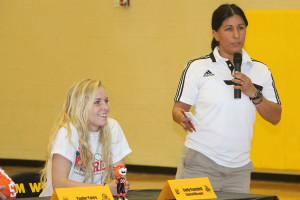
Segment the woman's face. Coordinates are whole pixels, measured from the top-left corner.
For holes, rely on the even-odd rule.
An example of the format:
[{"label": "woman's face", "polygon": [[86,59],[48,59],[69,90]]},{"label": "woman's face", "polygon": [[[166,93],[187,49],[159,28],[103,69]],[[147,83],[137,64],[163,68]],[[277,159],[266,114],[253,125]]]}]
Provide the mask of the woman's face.
[{"label": "woman's face", "polygon": [[223,22],[221,26],[217,31],[213,30],[213,34],[215,38],[219,43],[219,52],[221,56],[226,58],[230,58],[237,52],[242,53],[242,49],[244,45],[246,34],[246,25],[244,21],[240,16],[236,14],[232,16],[223,21]]},{"label": "woman's face", "polygon": [[88,130],[94,132],[99,131],[99,128],[107,124],[107,120],[110,109],[109,107],[107,94],[106,93],[103,87],[99,87],[97,91],[96,96],[93,103],[91,110],[89,114],[88,121]]}]

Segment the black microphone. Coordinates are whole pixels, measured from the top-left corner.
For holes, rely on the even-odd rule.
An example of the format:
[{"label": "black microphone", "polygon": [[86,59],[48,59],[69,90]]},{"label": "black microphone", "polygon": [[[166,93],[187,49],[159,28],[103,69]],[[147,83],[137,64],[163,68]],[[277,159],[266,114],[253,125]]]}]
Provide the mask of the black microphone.
[{"label": "black microphone", "polygon": [[[235,71],[239,71],[239,72],[241,71],[242,57],[241,53],[235,53],[233,58],[234,66]],[[240,99],[241,97],[241,90],[239,89],[234,89],[234,99]],[[236,83],[233,85],[239,85],[241,84],[236,84]]]}]

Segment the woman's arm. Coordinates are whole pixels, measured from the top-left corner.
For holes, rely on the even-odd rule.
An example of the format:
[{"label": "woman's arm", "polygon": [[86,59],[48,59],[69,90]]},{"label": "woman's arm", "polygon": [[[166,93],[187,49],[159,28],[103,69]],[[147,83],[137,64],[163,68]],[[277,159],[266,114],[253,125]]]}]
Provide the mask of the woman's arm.
[{"label": "woman's arm", "polygon": [[281,118],[282,109],[280,104],[278,104],[268,100],[262,96],[261,98],[252,101],[255,103],[260,103],[257,105],[255,105],[256,108],[261,117],[274,125],[278,124]]},{"label": "woman's arm", "polygon": [[176,101],[174,104],[172,112],[173,118],[173,120],[183,127],[185,131],[193,132],[193,130],[191,126],[189,125],[188,121],[192,121],[191,120],[190,118],[185,118],[181,112],[181,110],[188,112],[190,109],[191,105],[183,103],[184,102]]},{"label": "woman's arm", "polygon": [[103,184],[91,184],[73,181],[68,179],[68,178],[72,164],[68,159],[63,156],[59,154],[53,154],[52,161],[52,183],[53,189],[57,188],[76,187],[98,186],[103,186]]},{"label": "woman's arm", "polygon": [[[278,104],[268,100],[262,96],[258,99],[252,101],[256,104],[255,106],[258,112],[262,118],[271,123],[274,125],[278,124],[281,118],[282,109],[280,104]],[[232,77],[237,78],[232,80],[234,83],[240,84],[240,86],[234,86],[234,89],[239,89],[246,95],[252,99],[255,95],[257,91],[252,82],[251,79],[244,74],[240,72],[234,72],[236,73],[232,75],[234,76]]]},{"label": "woman's arm", "polygon": [[[68,179],[68,177],[72,164],[70,161],[61,155],[57,154],[54,154],[52,158],[52,181],[53,189],[57,188],[76,187],[100,186],[104,185],[109,186],[111,192],[113,196],[117,196],[117,185],[115,179],[110,182],[106,184],[91,184],[73,181]],[[129,187],[129,183],[127,180],[126,183],[125,191],[128,192]],[[124,164],[124,160],[123,159],[118,162],[113,165],[121,164]]]}]

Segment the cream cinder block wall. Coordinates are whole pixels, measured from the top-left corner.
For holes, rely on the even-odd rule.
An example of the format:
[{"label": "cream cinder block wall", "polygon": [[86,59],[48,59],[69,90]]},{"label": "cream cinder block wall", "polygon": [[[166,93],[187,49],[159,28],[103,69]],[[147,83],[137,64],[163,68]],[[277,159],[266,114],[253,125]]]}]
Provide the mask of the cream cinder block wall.
[{"label": "cream cinder block wall", "polygon": [[[1,129],[0,152],[0,158],[15,159],[44,160],[46,156],[46,148],[49,136],[49,130],[63,103],[66,92],[72,83],[87,77],[101,79],[106,87],[111,103],[111,116],[120,122],[133,152],[125,160],[130,164],[176,167],[181,153],[186,133],[176,124],[172,121],[171,112],[173,104],[173,99],[181,73],[186,64],[190,60],[210,53],[211,30],[210,23],[212,13],[217,6],[228,1],[212,0],[189,0],[185,1],[173,0],[132,0],[130,8],[115,8],[112,0],[71,0],[67,1],[51,0],[0,0],[0,109],[0,125]],[[265,9],[300,8],[300,2],[296,0],[252,0],[250,1],[231,1],[245,9]],[[283,159],[279,162],[291,162]]]}]

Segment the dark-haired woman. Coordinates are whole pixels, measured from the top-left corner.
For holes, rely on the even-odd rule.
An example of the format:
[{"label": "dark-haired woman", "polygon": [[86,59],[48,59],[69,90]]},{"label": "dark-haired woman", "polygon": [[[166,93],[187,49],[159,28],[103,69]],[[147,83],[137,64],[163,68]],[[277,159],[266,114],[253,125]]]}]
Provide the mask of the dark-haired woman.
[{"label": "dark-haired woman", "polygon": [[[233,4],[223,4],[214,11],[212,18],[212,29],[213,39],[211,48],[213,52],[206,56],[189,61],[182,74],[174,101],[173,114],[174,121],[181,125],[188,133],[182,155],[181,161],[177,170],[176,179],[187,178],[208,177],[214,190],[221,191],[245,193],[249,193],[250,181],[250,176],[253,166],[250,157],[251,142],[253,133],[253,126],[256,116],[256,111],[267,121],[275,125],[280,122],[281,114],[281,105],[277,91],[270,71],[266,65],[253,59],[243,50],[248,22],[244,13],[239,7]],[[190,119],[184,117],[180,110],[189,111],[191,106],[194,106],[195,115],[198,122],[195,126],[195,132],[189,124]],[[241,72],[235,72],[233,64],[233,55],[238,52],[242,54],[242,63]],[[234,99],[234,89],[241,89],[241,99]],[[233,86],[234,82],[239,85]]]}]

